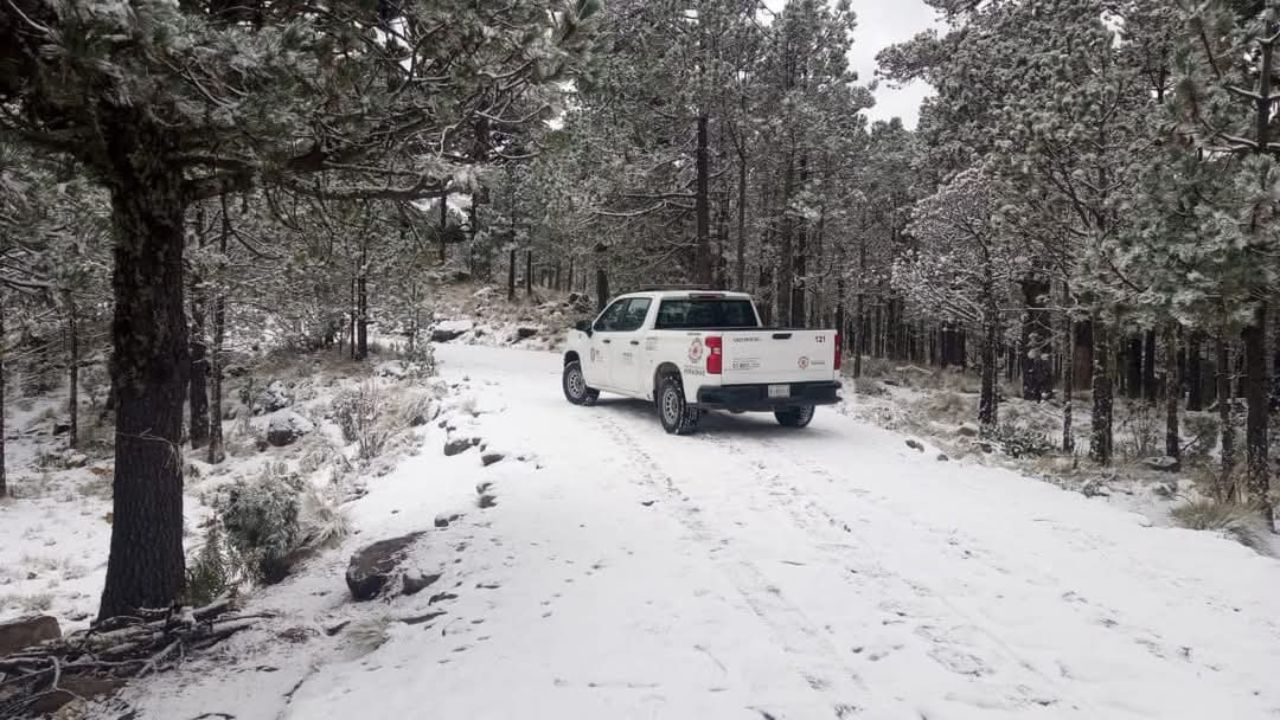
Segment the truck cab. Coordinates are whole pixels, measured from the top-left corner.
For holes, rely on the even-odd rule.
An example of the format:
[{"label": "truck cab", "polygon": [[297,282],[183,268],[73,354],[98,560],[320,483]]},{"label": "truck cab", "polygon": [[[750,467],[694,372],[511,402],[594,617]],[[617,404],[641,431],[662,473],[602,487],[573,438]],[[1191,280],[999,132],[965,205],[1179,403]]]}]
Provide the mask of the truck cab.
[{"label": "truck cab", "polygon": [[593,321],[581,323],[571,332],[564,358],[563,388],[568,401],[581,405],[593,404],[601,391],[656,402],[664,428],[673,433],[693,432],[700,417],[708,411],[773,412],[781,424],[798,428],[808,425],[816,406],[839,402],[840,341],[838,331],[764,328],[751,297],[741,292],[657,290],[626,294],[613,299]]}]

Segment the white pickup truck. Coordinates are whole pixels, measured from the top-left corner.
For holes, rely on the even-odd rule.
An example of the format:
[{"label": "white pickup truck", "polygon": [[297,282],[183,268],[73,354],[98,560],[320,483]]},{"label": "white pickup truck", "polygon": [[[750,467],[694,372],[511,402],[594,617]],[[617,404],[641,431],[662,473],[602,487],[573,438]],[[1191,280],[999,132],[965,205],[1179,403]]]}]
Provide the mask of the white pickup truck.
[{"label": "white pickup truck", "polygon": [[613,300],[593,322],[584,321],[570,331],[561,383],[568,402],[579,405],[593,405],[602,391],[655,402],[663,427],[671,434],[690,434],[705,411],[773,412],[781,425],[800,428],[809,425],[817,405],[839,403],[840,338],[836,330],[764,329],[750,295],[729,292],[664,290],[626,294]]}]

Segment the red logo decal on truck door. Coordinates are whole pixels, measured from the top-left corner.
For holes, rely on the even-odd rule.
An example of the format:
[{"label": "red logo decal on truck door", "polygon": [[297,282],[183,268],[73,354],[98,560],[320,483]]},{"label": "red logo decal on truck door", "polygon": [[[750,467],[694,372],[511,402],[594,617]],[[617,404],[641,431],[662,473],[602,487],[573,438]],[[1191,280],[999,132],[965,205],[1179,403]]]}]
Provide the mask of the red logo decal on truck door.
[{"label": "red logo decal on truck door", "polygon": [[695,338],[692,342],[688,350],[688,357],[691,362],[696,363],[702,358],[704,351],[704,347],[701,338]]},{"label": "red logo decal on truck door", "polygon": [[798,360],[798,367],[802,370],[806,370],[810,364],[810,359],[806,356],[801,356]]}]

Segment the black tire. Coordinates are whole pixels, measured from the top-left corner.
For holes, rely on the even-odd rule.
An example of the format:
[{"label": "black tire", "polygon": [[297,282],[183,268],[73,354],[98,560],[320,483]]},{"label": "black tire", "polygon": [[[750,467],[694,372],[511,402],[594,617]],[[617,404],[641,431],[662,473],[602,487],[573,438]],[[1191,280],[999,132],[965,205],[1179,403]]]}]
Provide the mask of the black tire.
[{"label": "black tire", "polygon": [[775,416],[779,424],[785,427],[796,428],[803,428],[810,424],[815,413],[815,407],[811,405],[805,406],[797,406],[775,411]]},{"label": "black tire", "polygon": [[679,376],[670,375],[663,378],[659,384],[657,399],[658,414],[663,427],[669,434],[686,435],[696,430],[700,414],[698,410],[689,406],[685,399],[682,382]]},{"label": "black tire", "polygon": [[562,379],[562,389],[567,400],[572,404],[582,406],[590,406],[595,404],[599,396],[599,391],[587,385],[579,361],[575,360],[565,364]]}]

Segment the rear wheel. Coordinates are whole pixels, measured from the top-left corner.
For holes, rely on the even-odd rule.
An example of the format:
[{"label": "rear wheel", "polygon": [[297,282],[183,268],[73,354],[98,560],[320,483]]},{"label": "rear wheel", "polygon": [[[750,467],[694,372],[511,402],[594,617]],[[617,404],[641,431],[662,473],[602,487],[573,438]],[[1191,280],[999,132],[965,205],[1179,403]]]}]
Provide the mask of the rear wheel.
[{"label": "rear wheel", "polygon": [[661,381],[658,394],[658,411],[663,428],[670,434],[685,435],[695,431],[701,414],[697,409],[689,407],[684,395],[682,380],[677,376],[667,376]]},{"label": "rear wheel", "polygon": [[580,362],[575,360],[565,364],[562,379],[562,385],[565,397],[571,403],[575,405],[586,406],[594,405],[599,396],[599,391],[587,385],[581,367]]},{"label": "rear wheel", "polygon": [[775,411],[775,416],[778,422],[784,427],[801,428],[805,427],[812,421],[815,411],[814,406],[803,406],[791,407]]}]

